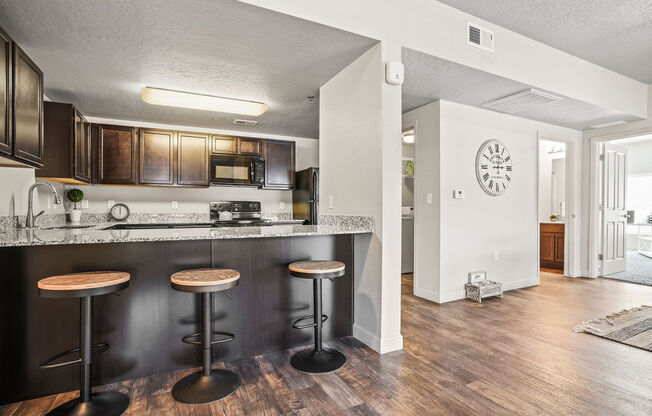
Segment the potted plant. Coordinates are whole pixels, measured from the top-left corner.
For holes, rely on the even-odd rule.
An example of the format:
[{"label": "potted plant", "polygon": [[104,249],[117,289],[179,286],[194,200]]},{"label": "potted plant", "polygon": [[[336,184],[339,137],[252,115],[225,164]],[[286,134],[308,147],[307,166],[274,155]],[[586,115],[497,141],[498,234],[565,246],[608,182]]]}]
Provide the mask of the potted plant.
[{"label": "potted plant", "polygon": [[556,222],[558,220],[558,216],[554,214],[552,216],[551,214],[549,218],[551,222]]},{"label": "potted plant", "polygon": [[78,203],[82,201],[84,197],[84,193],[80,190],[75,188],[76,189],[70,189],[66,194],[67,199],[74,204],[74,208],[70,210],[69,216],[72,223],[76,223],[80,222],[82,211],[78,207]]}]

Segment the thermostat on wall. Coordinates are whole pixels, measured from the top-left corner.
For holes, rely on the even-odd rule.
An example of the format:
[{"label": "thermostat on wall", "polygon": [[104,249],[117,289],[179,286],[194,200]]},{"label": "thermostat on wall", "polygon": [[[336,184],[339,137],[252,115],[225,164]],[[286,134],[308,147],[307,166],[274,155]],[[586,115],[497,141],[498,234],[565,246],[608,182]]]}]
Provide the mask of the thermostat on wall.
[{"label": "thermostat on wall", "polygon": [[404,80],[404,66],[401,62],[391,61],[386,64],[386,72],[385,74],[386,78],[386,82],[391,85],[401,85]]}]

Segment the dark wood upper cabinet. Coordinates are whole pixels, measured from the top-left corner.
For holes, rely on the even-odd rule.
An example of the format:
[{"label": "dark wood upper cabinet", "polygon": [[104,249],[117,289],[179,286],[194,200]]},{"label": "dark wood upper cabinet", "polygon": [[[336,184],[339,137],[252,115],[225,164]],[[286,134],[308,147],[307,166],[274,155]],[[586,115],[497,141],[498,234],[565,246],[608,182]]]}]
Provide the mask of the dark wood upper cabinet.
[{"label": "dark wood upper cabinet", "polygon": [[118,126],[98,125],[96,131],[97,136],[95,144],[97,148],[97,167],[98,171],[97,182],[103,184],[113,184],[134,185],[138,184],[138,153],[136,129],[132,127]]},{"label": "dark wood upper cabinet", "polygon": [[210,182],[209,173],[210,168],[209,166],[210,150],[209,145],[210,139],[210,135],[178,132],[177,147],[177,184],[184,186],[209,186]]},{"label": "dark wood upper cabinet", "polygon": [[211,138],[212,144],[211,151],[215,154],[237,154],[238,150],[236,137],[229,136],[213,135]]},{"label": "dark wood upper cabinet", "polygon": [[91,123],[84,119],[83,121],[83,125],[84,139],[86,143],[86,167],[85,176],[89,183],[92,179],[92,160],[93,162],[92,153],[92,132]]},{"label": "dark wood upper cabinet", "polygon": [[145,129],[141,129],[140,134],[140,168],[139,183],[145,185],[172,185],[174,182],[174,152],[175,132],[163,130]]},{"label": "dark wood upper cabinet", "polygon": [[43,166],[36,171],[36,176],[66,183],[89,183],[91,179],[91,141],[89,124],[78,110],[72,104],[52,102],[44,102],[45,136]]},{"label": "dark wood upper cabinet", "polygon": [[249,155],[258,156],[262,155],[262,140],[254,138],[238,138],[238,154],[245,155]]},{"label": "dark wood upper cabinet", "polygon": [[0,28],[0,153],[3,154],[11,155],[13,151],[11,128],[11,109],[12,103],[11,94],[12,84],[11,80],[12,72],[12,57],[11,48],[12,42],[10,37]]},{"label": "dark wood upper cabinet", "polygon": [[295,142],[291,141],[269,140],[264,140],[263,145],[263,153],[265,160],[265,189],[293,189],[295,177]]},{"label": "dark wood upper cabinet", "polygon": [[14,157],[41,167],[43,155],[43,76],[42,72],[17,44],[13,42],[13,75],[12,107],[13,115],[13,135]]}]

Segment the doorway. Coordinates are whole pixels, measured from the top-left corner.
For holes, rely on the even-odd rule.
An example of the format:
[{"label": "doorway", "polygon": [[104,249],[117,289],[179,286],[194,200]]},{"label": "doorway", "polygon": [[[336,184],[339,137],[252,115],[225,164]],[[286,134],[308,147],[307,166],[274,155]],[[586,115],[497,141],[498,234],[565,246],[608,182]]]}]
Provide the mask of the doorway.
[{"label": "doorway", "polygon": [[597,143],[598,159],[594,173],[596,177],[598,206],[594,216],[597,220],[592,222],[593,244],[598,250],[596,273],[599,276],[652,286],[652,192],[652,162],[652,133],[622,138],[614,138]]},{"label": "doorway", "polygon": [[401,275],[409,275],[413,274],[414,268],[414,200],[415,174],[415,153],[416,127],[413,125],[404,129],[403,130],[401,139],[402,143],[402,186],[401,194],[402,198],[401,225],[402,226]]},{"label": "doorway", "polygon": [[539,140],[539,147],[538,205],[539,221],[539,250],[540,254],[539,258],[541,271],[549,273],[563,274],[565,263],[565,232],[567,216],[566,209],[566,144],[562,142],[549,140]]}]

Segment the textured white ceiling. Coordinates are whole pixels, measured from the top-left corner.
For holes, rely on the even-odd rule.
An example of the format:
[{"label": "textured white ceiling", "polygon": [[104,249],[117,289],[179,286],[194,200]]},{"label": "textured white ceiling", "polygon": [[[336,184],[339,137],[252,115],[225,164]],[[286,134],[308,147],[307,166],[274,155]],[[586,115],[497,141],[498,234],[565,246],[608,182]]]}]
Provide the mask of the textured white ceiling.
[{"label": "textured white ceiling", "polygon": [[[0,5],[0,24],[27,52],[45,72],[45,92],[51,100],[75,103],[87,116],[236,130],[252,130],[256,132],[318,138],[318,99],[311,102],[306,97],[318,94],[318,88],[374,44],[375,40],[231,0],[150,0],[146,1],[66,0],[1,0]],[[271,109],[259,118],[258,127],[240,127],[232,124],[234,118],[253,118],[211,112],[149,105],[140,100],[139,92],[142,86],[148,86],[266,102]]]},{"label": "textured white ceiling", "polygon": [[[405,80],[402,91],[402,107],[405,112],[438,99],[481,107],[483,103],[533,87],[524,84],[410,49],[402,48],[402,60],[405,66]],[[639,119],[610,109],[601,108],[595,105],[565,97],[560,101],[540,106],[532,110],[513,115],[580,130],[588,129],[592,125],[619,120],[630,121]]]},{"label": "textured white ceiling", "polygon": [[[591,62],[646,83],[652,83],[652,0],[446,0],[437,0],[446,4]],[[500,46],[500,40],[496,38],[496,46]]]}]

